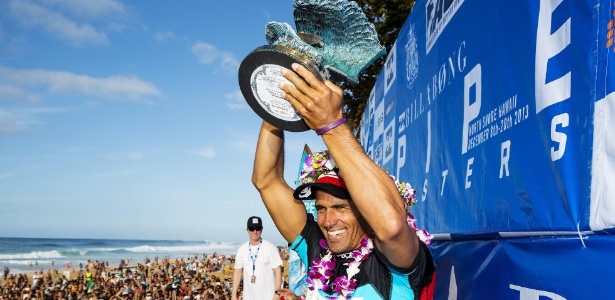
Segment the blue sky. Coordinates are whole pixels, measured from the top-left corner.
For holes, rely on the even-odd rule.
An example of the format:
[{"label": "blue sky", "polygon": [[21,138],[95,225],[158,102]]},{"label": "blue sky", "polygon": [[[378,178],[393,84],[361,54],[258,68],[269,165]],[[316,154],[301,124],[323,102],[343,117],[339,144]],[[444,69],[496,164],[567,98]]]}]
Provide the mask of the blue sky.
[{"label": "blue sky", "polygon": [[[278,244],[283,243],[250,181],[255,145],[261,120],[246,104],[239,90],[236,73],[241,60],[255,48],[265,44],[264,27],[268,21],[286,22],[294,26],[291,0],[255,1],[251,0],[223,1],[18,0],[0,1],[0,237],[19,237],[166,239],[240,241],[246,240],[245,225],[248,216],[261,215],[265,223],[264,237]],[[287,133],[287,181],[294,184],[303,145],[307,143],[315,150],[322,149],[322,142],[313,132]]]}]

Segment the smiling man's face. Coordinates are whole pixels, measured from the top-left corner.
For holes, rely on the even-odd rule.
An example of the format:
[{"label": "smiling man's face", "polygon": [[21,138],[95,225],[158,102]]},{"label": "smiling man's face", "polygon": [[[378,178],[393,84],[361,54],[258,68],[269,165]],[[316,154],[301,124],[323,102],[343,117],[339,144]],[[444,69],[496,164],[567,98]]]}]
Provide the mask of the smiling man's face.
[{"label": "smiling man's face", "polygon": [[359,247],[361,240],[366,234],[358,217],[358,213],[356,209],[349,200],[338,198],[332,195],[322,191],[317,191],[315,205],[318,215],[317,222],[326,239],[330,250],[334,253],[342,253],[349,252]]}]

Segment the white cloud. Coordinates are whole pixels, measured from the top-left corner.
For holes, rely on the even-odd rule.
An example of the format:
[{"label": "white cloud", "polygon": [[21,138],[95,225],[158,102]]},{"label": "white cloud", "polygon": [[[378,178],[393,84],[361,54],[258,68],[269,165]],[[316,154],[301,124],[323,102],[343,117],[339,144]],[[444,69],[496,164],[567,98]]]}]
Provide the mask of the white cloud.
[{"label": "white cloud", "polygon": [[27,102],[32,103],[40,101],[40,96],[36,94],[30,93],[18,87],[0,84],[0,99],[9,99]]},{"label": "white cloud", "polygon": [[5,134],[13,134],[26,131],[33,127],[41,125],[43,123],[37,119],[38,115],[45,114],[55,114],[64,113],[72,110],[71,108],[63,107],[35,107],[37,108],[32,108],[8,110],[0,110],[0,135]]},{"label": "white cloud", "polygon": [[246,102],[241,91],[236,91],[234,92],[225,94],[224,96],[227,100],[227,107],[231,109],[245,109],[249,107]]},{"label": "white cloud", "polygon": [[94,1],[72,0],[9,0],[8,5],[11,16],[24,26],[45,32],[50,36],[65,41],[74,46],[95,45],[105,45],[109,43],[106,31],[120,31],[126,29],[130,23],[134,23],[135,19],[124,4],[117,0],[98,0]]},{"label": "white cloud", "polygon": [[67,11],[76,16],[99,17],[106,17],[112,15],[127,15],[126,8],[121,2],[114,0],[98,0],[94,1],[72,0],[45,0],[42,2],[59,7],[62,9]]},{"label": "white cloud", "polygon": [[196,55],[200,63],[205,64],[210,64],[216,60],[218,54],[218,50],[212,45],[200,42],[195,44],[192,48],[192,52]]},{"label": "white cloud", "polygon": [[105,33],[94,28],[91,24],[85,23],[80,24],[68,18],[61,13],[50,10],[42,6],[30,3],[26,1],[11,1],[9,7],[12,15],[26,25],[35,27],[45,31],[52,36],[56,36],[60,39],[64,40],[74,45],[101,44],[107,44],[108,40]]},{"label": "white cloud", "polygon": [[159,31],[154,34],[154,38],[159,42],[164,42],[164,41],[176,39],[177,37],[173,32],[169,31]]},{"label": "white cloud", "polygon": [[239,62],[234,56],[231,52],[230,52],[225,51],[220,53],[220,59],[221,57],[220,66],[221,70],[226,73],[235,74],[239,68]]},{"label": "white cloud", "polygon": [[26,121],[19,118],[18,116],[6,111],[0,110],[0,134],[12,134],[20,132],[24,130],[29,127]]},{"label": "white cloud", "polygon": [[99,78],[62,71],[53,71],[36,69],[30,70],[22,70],[0,67],[0,81],[10,85],[4,89],[14,93],[28,95],[29,92],[21,91],[20,88],[28,88],[45,89],[49,92],[81,93],[81,94],[99,97],[103,95],[108,98],[115,99],[128,99],[136,101],[141,101],[148,97],[156,97],[161,96],[160,91],[151,83],[142,80],[135,76],[117,75],[104,78]]},{"label": "white cloud", "polygon": [[235,74],[238,69],[239,65],[238,61],[231,52],[225,51],[218,49],[214,46],[206,43],[198,42],[192,46],[192,50],[193,54],[197,56],[197,58],[201,64],[208,65],[215,63],[217,66],[216,71],[220,70],[221,71],[227,74]]},{"label": "white cloud", "polygon": [[192,152],[197,155],[208,159],[212,158],[217,155],[216,154],[215,150],[211,147],[205,147],[207,146],[203,147]]}]

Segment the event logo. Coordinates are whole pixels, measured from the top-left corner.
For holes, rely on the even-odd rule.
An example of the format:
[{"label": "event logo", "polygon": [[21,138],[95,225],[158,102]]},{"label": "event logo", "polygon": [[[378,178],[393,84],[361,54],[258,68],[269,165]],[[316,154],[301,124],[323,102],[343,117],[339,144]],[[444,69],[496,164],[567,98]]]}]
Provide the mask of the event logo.
[{"label": "event logo", "polygon": [[414,24],[411,24],[407,36],[408,40],[405,46],[406,54],[406,63],[405,67],[406,69],[406,73],[407,87],[412,88],[414,82],[418,76],[419,68],[418,44],[417,41],[414,26]]},{"label": "event logo", "polygon": [[384,67],[384,94],[386,95],[391,87],[392,87],[394,82],[395,82],[397,69],[396,64],[397,66],[397,56],[396,52],[397,46],[397,40],[393,46],[392,46],[389,54],[385,62]]},{"label": "event logo", "polygon": [[395,130],[394,131],[395,125],[395,119],[393,118],[392,120],[385,130],[383,141],[384,151],[384,155],[382,164],[383,166],[386,164],[393,158],[394,154]]},{"label": "event logo", "polygon": [[426,15],[426,52],[429,53],[429,52],[448,23],[450,21],[464,1],[465,0],[428,0],[425,7]]},{"label": "event logo", "polygon": [[375,162],[380,164],[382,160],[383,156],[383,147],[382,143],[378,143],[380,144],[376,145],[373,154],[374,155],[373,159]]},{"label": "event logo", "polygon": [[410,97],[414,96],[414,98],[406,102],[405,107],[401,106],[400,112],[398,118],[398,133],[401,133],[428,110],[432,104],[436,102],[441,94],[445,92],[460,75],[463,76],[466,69],[466,44],[465,40],[460,43],[458,48],[447,57],[435,68],[433,74],[427,76],[424,74],[428,71],[423,70],[421,77],[426,79],[426,85],[422,90],[418,89],[414,89],[410,91]]},{"label": "event logo", "polygon": [[[610,49],[613,45],[615,42],[615,10],[614,8],[611,15],[611,19],[608,20],[606,28],[607,28],[606,39],[607,37],[606,48]],[[615,48],[611,50],[615,51]]]},{"label": "event logo", "polygon": [[374,117],[374,140],[378,139],[382,134],[384,130],[385,114],[384,102],[382,99],[381,101],[377,107],[376,106]]}]

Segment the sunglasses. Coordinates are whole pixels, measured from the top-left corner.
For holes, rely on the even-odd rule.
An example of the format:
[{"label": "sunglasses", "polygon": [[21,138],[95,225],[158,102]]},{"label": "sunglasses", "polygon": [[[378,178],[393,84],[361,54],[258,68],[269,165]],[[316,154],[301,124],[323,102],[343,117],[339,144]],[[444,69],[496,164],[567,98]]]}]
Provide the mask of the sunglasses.
[{"label": "sunglasses", "polygon": [[248,230],[252,232],[256,231],[260,231],[263,229],[261,228],[248,228]]}]

